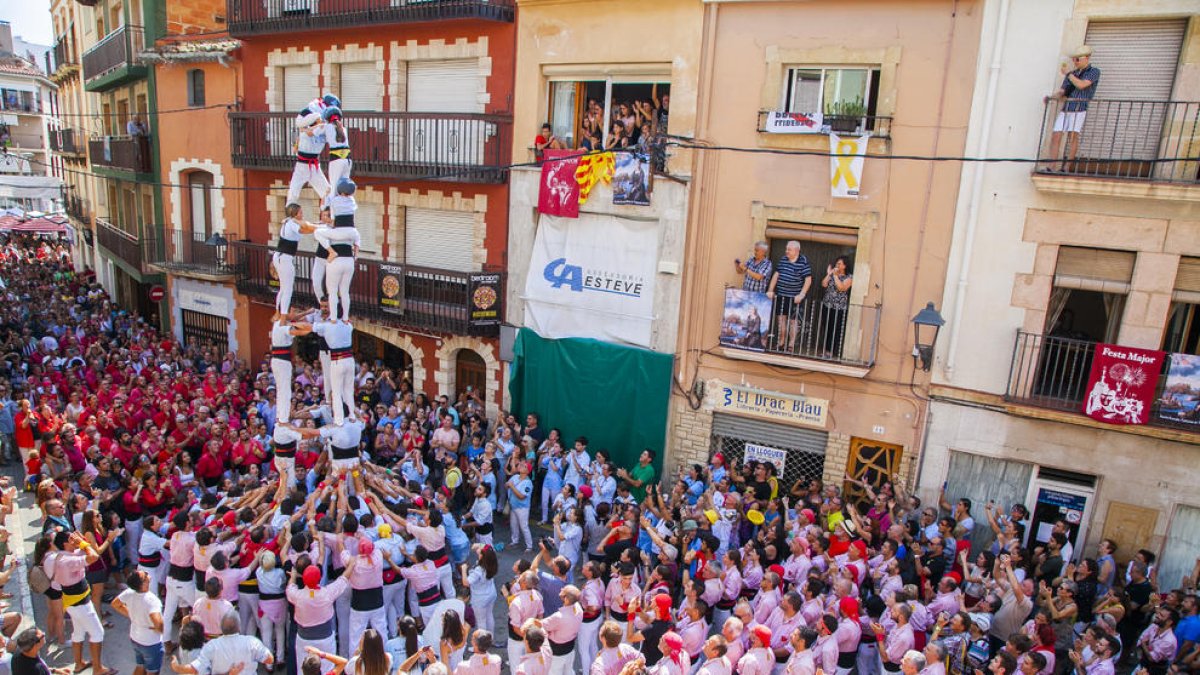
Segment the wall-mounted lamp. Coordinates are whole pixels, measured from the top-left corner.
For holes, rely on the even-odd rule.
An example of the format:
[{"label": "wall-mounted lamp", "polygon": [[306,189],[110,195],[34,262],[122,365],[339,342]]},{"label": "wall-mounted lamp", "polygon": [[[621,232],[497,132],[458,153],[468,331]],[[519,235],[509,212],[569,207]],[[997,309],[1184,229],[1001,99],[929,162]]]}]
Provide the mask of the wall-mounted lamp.
[{"label": "wall-mounted lamp", "polygon": [[928,372],[932,364],[934,349],[940,328],[944,325],[945,321],[932,302],[928,302],[925,308],[920,311],[912,320],[914,328],[914,341],[913,354],[915,367]]}]

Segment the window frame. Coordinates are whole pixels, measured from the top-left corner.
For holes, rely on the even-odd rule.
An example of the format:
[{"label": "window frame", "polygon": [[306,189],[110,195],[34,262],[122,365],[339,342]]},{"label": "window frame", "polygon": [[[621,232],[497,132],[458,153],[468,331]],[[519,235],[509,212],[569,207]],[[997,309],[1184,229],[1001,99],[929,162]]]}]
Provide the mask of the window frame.
[{"label": "window frame", "polygon": [[[673,86],[670,75],[659,76],[643,74],[613,75],[589,75],[585,73],[566,75],[551,75],[546,77],[546,98],[547,109],[546,121],[553,126],[554,96],[554,83],[568,82],[576,84],[597,83],[604,83],[604,99],[603,103],[605,123],[602,127],[602,144],[606,145],[610,133],[612,109],[612,95],[614,85],[666,85],[668,96]],[[577,112],[573,131],[578,136],[581,131],[580,117]],[[578,99],[575,107],[578,112],[580,105]],[[583,140],[577,137],[575,145]]]},{"label": "window frame", "polygon": [[206,98],[206,80],[205,71],[200,68],[194,68],[188,70],[186,74],[187,90],[187,102],[189,107],[204,107]]},{"label": "window frame", "polygon": [[[882,69],[882,65],[854,64],[842,64],[838,65],[828,64],[813,65],[807,64],[784,64],[784,79],[779,110],[783,112],[810,113],[819,112],[825,115],[825,93],[830,71],[858,71],[866,73],[862,98],[866,117],[873,117],[878,98],[878,87]],[[819,71],[821,75],[821,85],[818,97],[821,107],[820,111],[806,110],[792,110],[791,106],[795,88],[796,77],[799,71]]]}]

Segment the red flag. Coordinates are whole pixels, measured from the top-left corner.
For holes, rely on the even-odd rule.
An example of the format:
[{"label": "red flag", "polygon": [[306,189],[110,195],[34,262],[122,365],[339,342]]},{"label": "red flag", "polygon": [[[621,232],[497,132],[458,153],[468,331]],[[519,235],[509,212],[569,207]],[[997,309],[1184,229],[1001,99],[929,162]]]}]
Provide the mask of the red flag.
[{"label": "red flag", "polygon": [[[579,161],[579,152],[571,150],[548,150],[544,151],[538,203],[538,209],[541,214],[571,218],[579,218],[579,192],[580,188],[575,176]],[[563,157],[570,159],[559,159]]]},{"label": "red flag", "polygon": [[1084,413],[1096,420],[1114,424],[1145,424],[1148,420],[1165,357],[1165,352],[1102,343],[1096,345],[1092,366],[1084,403]]}]

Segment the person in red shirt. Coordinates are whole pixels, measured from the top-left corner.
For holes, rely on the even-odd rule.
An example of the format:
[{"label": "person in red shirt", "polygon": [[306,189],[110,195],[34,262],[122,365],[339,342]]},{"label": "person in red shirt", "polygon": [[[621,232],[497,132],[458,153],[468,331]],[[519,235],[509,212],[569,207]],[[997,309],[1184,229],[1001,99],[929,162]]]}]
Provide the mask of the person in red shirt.
[{"label": "person in red shirt", "polygon": [[29,455],[36,447],[39,425],[40,425],[38,415],[34,412],[28,399],[20,399],[18,406],[18,411],[14,418],[16,444],[21,453],[22,462],[27,461]]},{"label": "person in red shirt", "polygon": [[260,442],[252,438],[247,429],[242,429],[237,442],[233,444],[232,455],[232,465],[235,471],[244,475],[251,465],[260,465],[266,460],[266,454]]},{"label": "person in red shirt", "polygon": [[196,474],[206,488],[211,489],[218,486],[225,470],[224,463],[220,455],[220,445],[218,441],[212,439],[206,446],[205,451],[198,461],[196,467]]}]

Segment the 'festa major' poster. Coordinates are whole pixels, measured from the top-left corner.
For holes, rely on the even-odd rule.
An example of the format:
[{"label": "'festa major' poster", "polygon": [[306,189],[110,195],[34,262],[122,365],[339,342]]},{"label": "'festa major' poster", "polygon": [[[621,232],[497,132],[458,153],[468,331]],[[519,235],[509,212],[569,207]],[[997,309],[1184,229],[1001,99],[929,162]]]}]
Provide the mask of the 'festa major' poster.
[{"label": "'festa major' poster", "polygon": [[1096,420],[1114,424],[1143,424],[1147,423],[1165,356],[1163,352],[1102,343],[1096,345],[1084,406],[1084,413]]}]

